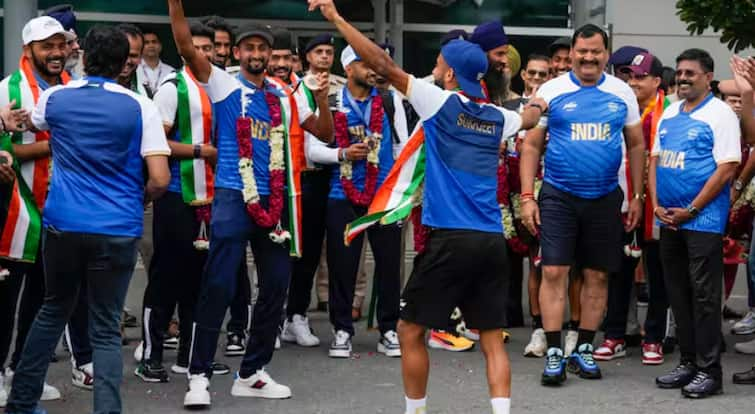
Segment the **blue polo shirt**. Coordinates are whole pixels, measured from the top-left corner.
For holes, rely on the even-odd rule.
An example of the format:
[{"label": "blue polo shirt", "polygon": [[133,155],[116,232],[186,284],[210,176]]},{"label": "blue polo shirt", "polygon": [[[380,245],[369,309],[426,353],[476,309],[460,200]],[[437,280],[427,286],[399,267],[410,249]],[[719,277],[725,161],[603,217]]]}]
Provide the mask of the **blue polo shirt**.
[{"label": "blue polo shirt", "polygon": [[501,213],[497,200],[497,183],[498,153],[501,140],[516,133],[521,128],[521,118],[517,113],[489,104],[478,104],[455,92],[443,90],[428,82],[410,77],[408,99],[422,120],[425,138],[426,164],[422,223],[427,226],[448,229],[460,229],[496,233],[503,233]]},{"label": "blue polo shirt", "polygon": [[[656,173],[656,189],[659,206],[667,208],[674,207],[684,208],[688,207],[720,164],[741,161],[740,126],[736,115],[726,103],[710,94],[699,105],[688,112],[683,111],[684,101],[675,102],[665,110],[658,124],[652,155],[658,158]],[[728,220],[730,190],[727,182],[718,195],[707,205],[702,208],[698,216],[680,225],[681,229],[723,234]]]},{"label": "blue polo shirt", "polygon": [[44,224],[62,231],[133,237],[142,236],[144,179],[142,158],[154,155],[170,155],[158,109],[151,101],[120,86],[111,79],[88,77],[62,86],[52,87],[42,94],[32,114],[32,121],[36,128],[51,131],[52,170],[50,187],[43,214]]}]

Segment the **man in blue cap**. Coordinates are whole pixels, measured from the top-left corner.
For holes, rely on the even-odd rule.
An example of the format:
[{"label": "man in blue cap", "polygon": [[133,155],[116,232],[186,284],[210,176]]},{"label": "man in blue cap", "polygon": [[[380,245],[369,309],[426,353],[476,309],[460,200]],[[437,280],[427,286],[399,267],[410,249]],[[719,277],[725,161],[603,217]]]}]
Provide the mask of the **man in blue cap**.
[{"label": "man in blue cap", "polygon": [[488,61],[488,69],[483,79],[486,90],[486,95],[489,100],[497,105],[502,106],[503,102],[510,99],[514,99],[518,97],[510,91],[510,84],[511,78],[510,71],[507,70],[508,64],[509,40],[505,32],[504,26],[498,21],[491,21],[478,25],[469,38],[470,42],[478,44],[485,53]]},{"label": "man in blue cap", "polygon": [[387,79],[397,90],[405,95],[423,120],[425,141],[426,163],[422,223],[432,228],[425,252],[417,258],[413,273],[404,291],[399,331],[402,355],[402,369],[406,399],[406,413],[424,413],[429,361],[424,339],[427,327],[445,329],[451,312],[457,305],[466,316],[467,325],[481,330],[481,345],[485,354],[494,413],[508,414],[510,410],[510,369],[502,338],[503,316],[507,266],[500,211],[495,196],[499,144],[502,138],[535,124],[546,107],[542,99],[534,99],[522,115],[488,104],[477,104],[474,100],[485,98],[480,82],[488,68],[487,59],[479,46],[463,40],[452,40],[441,50],[433,74],[437,84],[444,85],[442,89],[404,72],[387,54],[339,15],[332,0],[309,0],[309,10],[319,8],[322,14],[333,23],[365,63]]},{"label": "man in blue cap", "polygon": [[329,72],[330,88],[329,93],[332,95],[339,89],[346,85],[346,79],[340,76],[330,73],[335,60],[335,40],[332,34],[328,33],[322,33],[311,39],[306,45],[303,52],[306,61],[307,73],[316,75],[323,72]]},{"label": "man in blue cap", "polygon": [[648,53],[647,49],[634,46],[623,46],[612,53],[607,63],[611,65],[612,71],[615,76],[624,81],[628,82],[631,72],[621,70],[625,67],[629,66],[637,55],[644,53]]}]

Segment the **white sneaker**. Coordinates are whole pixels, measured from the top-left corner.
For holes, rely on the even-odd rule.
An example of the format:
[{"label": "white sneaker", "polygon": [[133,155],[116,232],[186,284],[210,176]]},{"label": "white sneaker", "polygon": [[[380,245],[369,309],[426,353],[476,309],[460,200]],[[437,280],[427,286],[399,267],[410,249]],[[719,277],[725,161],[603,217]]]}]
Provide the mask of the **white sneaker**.
[{"label": "white sneaker", "polygon": [[[58,389],[52,386],[45,382],[43,386],[43,391],[39,401],[51,401],[61,399],[61,394]],[[4,387],[7,393],[9,394],[12,383],[12,379],[14,375],[14,371],[7,367],[5,371]]]},{"label": "white sneaker", "polygon": [[545,334],[543,328],[539,328],[534,330],[531,336],[530,342],[526,346],[524,349],[524,357],[535,357],[540,358],[544,356],[547,350],[547,346]]},{"label": "white sneaker", "polygon": [[188,374],[189,370],[189,368],[188,367],[184,367],[176,364],[171,367],[171,372],[173,372],[175,374]]},{"label": "white sneaker", "polygon": [[735,344],[734,348],[737,352],[745,354],[751,354],[749,355],[755,354],[755,339],[753,339],[753,340],[745,342]]},{"label": "white sneaker", "polygon": [[231,395],[238,397],[254,397],[272,399],[283,399],[290,398],[292,394],[290,388],[284,385],[279,384],[270,377],[264,369],[260,369],[253,375],[245,379],[241,378],[237,375],[231,390]]},{"label": "white sneaker", "polygon": [[93,374],[93,365],[91,362],[80,367],[72,367],[72,382],[74,386],[87,390],[93,390],[93,385],[94,381]]},{"label": "white sneaker", "polygon": [[8,396],[8,392],[5,387],[5,379],[1,371],[0,374],[0,407],[5,407],[7,403]]},{"label": "white sneaker", "polygon": [[189,381],[188,390],[185,395],[184,400],[184,407],[191,408],[209,407],[211,404],[211,397],[208,389],[210,384],[209,379],[203,374],[198,374],[196,375],[189,375]]},{"label": "white sneaker", "polygon": [[569,330],[566,335],[565,339],[564,348],[564,353],[565,357],[571,356],[576,348],[578,339],[578,332],[573,330]]},{"label": "white sneaker", "polygon": [[284,326],[280,336],[280,339],[285,342],[295,343],[304,347],[314,347],[319,346],[320,342],[319,338],[313,334],[308,322],[308,318],[301,315],[294,314],[290,323],[287,319],[284,323]]},{"label": "white sneaker", "polygon": [[732,327],[732,333],[736,335],[747,335],[755,333],[755,312],[751,309],[741,320],[735,323]]},{"label": "white sneaker", "polygon": [[279,350],[281,347],[281,339],[279,335],[277,336],[276,336],[274,348],[275,350]]},{"label": "white sneaker", "polygon": [[350,334],[342,330],[338,330],[335,334],[335,336],[330,346],[329,353],[329,357],[334,358],[351,358],[352,346]]},{"label": "white sneaker", "polygon": [[134,353],[133,355],[136,362],[141,362],[143,358],[144,348],[144,343],[142,340],[136,348],[135,347]]},{"label": "white sneaker", "polygon": [[382,335],[377,345],[377,351],[389,357],[401,357],[401,351],[398,336],[396,332],[391,330]]}]

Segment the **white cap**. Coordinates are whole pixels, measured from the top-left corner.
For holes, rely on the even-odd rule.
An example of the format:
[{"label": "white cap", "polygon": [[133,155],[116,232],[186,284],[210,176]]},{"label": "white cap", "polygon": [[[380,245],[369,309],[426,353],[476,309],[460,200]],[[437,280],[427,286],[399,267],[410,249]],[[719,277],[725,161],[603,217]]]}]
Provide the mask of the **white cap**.
[{"label": "white cap", "polygon": [[67,40],[75,40],[75,35],[65,30],[61,23],[57,20],[49,16],[40,16],[29,21],[24,27],[22,33],[22,38],[24,46],[36,41],[41,41],[49,38],[55,35],[60,34],[65,36]]},{"label": "white cap", "polygon": [[342,52],[340,60],[342,65],[344,69],[349,65],[355,61],[361,61],[361,59],[356,53],[353,48],[349,44]]}]

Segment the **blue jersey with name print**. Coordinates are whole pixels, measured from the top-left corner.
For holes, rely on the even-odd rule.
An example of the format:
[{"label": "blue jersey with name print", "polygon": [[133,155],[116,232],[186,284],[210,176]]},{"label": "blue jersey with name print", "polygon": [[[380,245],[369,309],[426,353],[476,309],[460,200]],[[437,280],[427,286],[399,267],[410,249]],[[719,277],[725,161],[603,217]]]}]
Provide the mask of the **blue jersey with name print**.
[{"label": "blue jersey with name print", "polygon": [[[371,107],[374,97],[380,93],[376,88],[372,89],[369,99],[359,101],[349,95],[348,88],[344,87],[338,92],[339,108],[347,117],[350,140],[352,144],[361,142],[369,135],[368,126],[371,114]],[[393,138],[387,113],[383,115],[382,138],[378,154],[379,168],[377,179],[377,188],[383,183],[394,163],[393,152]],[[364,191],[367,160],[352,161],[352,181],[357,190]],[[329,198],[338,199],[347,199],[340,178],[340,169],[336,166],[332,170]]]},{"label": "blue jersey with name print", "polygon": [[479,104],[471,101],[459,93],[443,90],[428,82],[410,77],[408,99],[422,120],[425,138],[426,164],[422,224],[437,228],[470,230],[502,234],[501,212],[497,200],[497,181],[498,153],[501,140],[516,133],[521,128],[521,118],[517,113],[489,104]]},{"label": "blue jersey with name print", "polygon": [[[665,110],[657,127],[656,138],[651,156],[658,157],[656,173],[656,189],[659,206],[666,208],[674,207],[687,208],[700,192],[719,164],[741,161],[740,135],[739,120],[727,104],[710,94],[703,102],[689,112],[683,111],[684,101],[674,103]],[[699,215],[678,226],[682,229],[723,234],[727,223],[729,210],[729,182],[724,187],[709,204],[700,209]]]},{"label": "blue jersey with name print", "polygon": [[640,115],[636,97],[629,86],[617,78],[604,74],[595,86],[582,86],[572,71],[545,83],[536,94],[548,103],[548,114],[541,118],[539,127],[547,128],[549,139],[546,147],[544,180],[560,190],[582,198],[593,199],[605,196],[618,186],[618,172],[622,159],[623,127],[639,123]]}]

